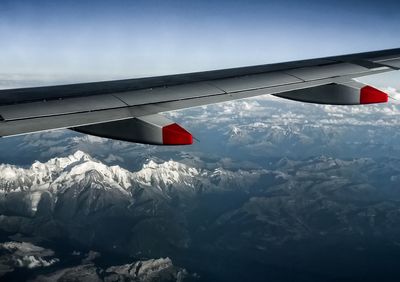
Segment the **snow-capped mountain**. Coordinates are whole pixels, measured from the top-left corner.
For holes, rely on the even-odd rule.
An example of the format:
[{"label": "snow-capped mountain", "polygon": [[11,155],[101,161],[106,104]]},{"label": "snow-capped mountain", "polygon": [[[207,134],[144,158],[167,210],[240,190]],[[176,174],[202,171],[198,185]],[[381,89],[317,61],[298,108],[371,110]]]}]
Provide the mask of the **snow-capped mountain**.
[{"label": "snow-capped mountain", "polygon": [[4,193],[16,191],[33,191],[48,190],[52,192],[57,192],[61,187],[70,186],[72,182],[81,183],[85,178],[85,174],[91,171],[97,171],[104,177],[104,181],[116,188],[125,191],[129,188],[131,180],[129,179],[130,175],[128,171],[116,166],[108,167],[100,162],[93,159],[88,155],[78,150],[75,154],[62,158],[57,158],[51,159],[45,163],[36,162],[29,168],[25,169],[10,165],[0,165],[0,191]]},{"label": "snow-capped mountain", "polygon": [[[53,250],[41,247],[29,242],[8,241],[0,244],[0,279],[8,279],[7,275],[11,275],[20,269],[33,270],[38,269],[42,270],[41,274],[31,281],[138,281],[142,282],[163,281],[184,281],[182,280],[190,275],[185,269],[174,266],[171,259],[167,257],[165,258],[141,260],[122,265],[112,265],[106,268],[96,265],[95,260],[101,256],[99,252],[89,251],[87,254],[74,251],[70,256],[75,256],[83,259],[71,267],[65,268],[62,259],[58,258]],[[49,269],[52,265],[54,269]],[[53,270],[58,266],[58,270]],[[48,273],[43,274],[44,270]]]},{"label": "snow-capped mountain", "polygon": [[0,243],[0,277],[6,273],[12,271],[17,267],[21,268],[25,267],[31,269],[33,268],[46,267],[50,266],[59,261],[59,259],[53,257],[55,253],[51,250],[40,247],[28,242],[17,242],[9,241],[11,242]]},{"label": "snow-capped mountain", "polygon": [[4,164],[0,165],[0,209],[7,214],[34,214],[38,209],[39,204],[42,200],[42,209],[55,210],[66,210],[68,215],[80,206],[80,211],[87,209],[86,213],[104,207],[111,204],[126,205],[145,199],[154,199],[158,197],[170,198],[178,194],[180,197],[208,191],[247,188],[256,183],[260,176],[268,172],[264,170],[244,171],[230,171],[219,168],[212,170],[193,167],[171,160],[165,162],[157,160],[148,159],[142,166],[140,170],[133,172],[127,170],[119,166],[108,166],[81,151],[77,151],[72,155],[66,157],[54,158],[42,163],[37,161],[29,167],[25,168]]},{"label": "snow-capped mountain", "polygon": [[[244,253],[258,258],[267,266],[277,261],[290,259],[291,245],[303,243],[305,247],[333,251],[328,243],[340,237],[357,241],[362,248],[368,248],[363,239],[385,242],[387,248],[393,249],[397,244],[400,220],[398,206],[400,195],[399,189],[400,161],[396,158],[379,160],[369,158],[341,159],[323,156],[301,160],[282,158],[265,165],[268,169],[227,169],[231,160],[226,160],[201,166],[203,159],[182,154],[180,161],[169,160],[165,161],[160,158],[144,159],[133,172],[119,166],[110,166],[80,151],[68,156],[35,163],[28,167],[0,165],[0,229],[6,233],[28,235],[36,240],[69,243],[74,250],[93,250],[138,258],[143,263],[125,265],[103,270],[114,277],[129,277],[143,270],[143,277],[149,277],[145,261],[152,258],[170,257],[179,261],[181,253],[188,253],[191,260],[181,264],[190,271],[205,262],[207,257],[217,257],[226,252],[236,260],[234,264],[240,263]],[[75,273],[90,273],[96,276],[97,267],[85,264],[67,269],[63,276],[74,277]],[[168,260],[150,261],[150,266],[156,269],[170,269]],[[30,261],[45,263],[37,258]],[[271,251],[274,255],[267,256]]]},{"label": "snow-capped mountain", "polygon": [[[3,230],[11,230],[48,237],[67,237],[82,244],[94,247],[99,246],[122,252],[130,249],[134,252],[152,250],[159,242],[160,236],[166,240],[165,247],[178,246],[184,248],[190,243],[185,215],[181,211],[195,209],[198,204],[190,204],[200,195],[233,191],[244,192],[258,184],[260,178],[271,173],[266,170],[242,170],[232,171],[219,167],[210,170],[205,168],[196,167],[172,160],[166,161],[159,159],[147,159],[137,171],[129,171],[119,166],[109,166],[81,151],[77,151],[73,154],[65,157],[54,158],[44,162],[37,161],[28,167],[0,165],[0,214],[0,224]],[[160,255],[163,253],[163,247],[156,247]],[[131,234],[127,239],[119,234]],[[141,237],[146,232],[146,238]]]}]

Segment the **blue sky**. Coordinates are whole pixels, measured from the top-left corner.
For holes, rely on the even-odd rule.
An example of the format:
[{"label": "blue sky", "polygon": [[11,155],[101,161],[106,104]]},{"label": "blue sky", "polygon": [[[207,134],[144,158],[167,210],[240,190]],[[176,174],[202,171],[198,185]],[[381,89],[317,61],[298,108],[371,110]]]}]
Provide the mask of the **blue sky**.
[{"label": "blue sky", "polygon": [[291,1],[285,0],[273,1],[90,1],[0,1],[0,8],[0,74],[76,75],[86,77],[116,78],[154,75],[286,61],[330,55],[400,47],[400,18],[398,14],[400,4],[395,1]]}]

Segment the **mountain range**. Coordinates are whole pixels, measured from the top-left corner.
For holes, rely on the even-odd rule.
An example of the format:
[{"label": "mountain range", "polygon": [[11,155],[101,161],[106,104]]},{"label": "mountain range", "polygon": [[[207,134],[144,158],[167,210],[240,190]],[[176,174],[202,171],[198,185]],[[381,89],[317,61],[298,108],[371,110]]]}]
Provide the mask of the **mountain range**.
[{"label": "mountain range", "polygon": [[[165,160],[158,158],[144,159],[135,172],[116,165],[108,165],[79,150],[71,155],[51,159],[45,162],[36,161],[32,165],[24,167],[6,164],[0,165],[0,229],[4,243],[32,244],[54,251],[53,263],[47,267],[37,257],[34,263],[42,265],[38,269],[49,269],[43,275],[50,277],[63,273],[107,271],[111,267],[131,269],[139,261],[149,261],[168,257],[178,265],[172,276],[175,280],[181,266],[197,280],[215,279],[225,281],[236,278],[257,281],[266,275],[272,279],[286,281],[282,269],[290,266],[290,271],[307,281],[309,277],[319,278],[321,273],[313,268],[317,261],[323,262],[324,273],[330,273],[333,281],[337,278],[354,278],[353,274],[368,273],[368,259],[352,264],[353,269],[349,269],[345,262],[360,255],[370,259],[388,248],[395,257],[400,250],[397,238],[400,234],[398,205],[400,200],[400,160],[393,157],[379,160],[370,158],[340,159],[322,156],[301,161],[284,158],[266,163],[265,168],[229,170],[218,166],[211,169],[194,165],[186,157],[181,161]],[[93,266],[73,259],[72,253],[86,254],[92,251],[102,253]],[[332,258],[342,262],[340,274],[333,271]],[[383,275],[384,264],[377,264],[374,272]],[[8,272],[4,276],[15,278],[15,272]],[[306,253],[308,257],[300,262],[299,257]],[[122,261],[118,267],[114,261]]]}]

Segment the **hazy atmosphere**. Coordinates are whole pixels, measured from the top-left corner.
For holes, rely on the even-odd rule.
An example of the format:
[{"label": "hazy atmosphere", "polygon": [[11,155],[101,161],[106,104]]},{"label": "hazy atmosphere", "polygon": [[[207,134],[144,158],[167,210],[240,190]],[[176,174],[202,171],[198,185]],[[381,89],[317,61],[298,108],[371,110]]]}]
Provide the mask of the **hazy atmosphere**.
[{"label": "hazy atmosphere", "polygon": [[398,13],[398,1],[337,1],[333,2],[321,1],[200,1],[95,1],[52,1],[0,1],[0,35],[3,40],[1,46],[0,73],[12,74],[73,76],[75,80],[82,76],[108,78],[146,76],[277,62],[399,47],[398,30],[400,20]]},{"label": "hazy atmosphere", "polygon": [[[82,134],[65,129],[0,139],[0,281],[336,281],[397,281],[399,277],[400,195],[400,103],[392,99],[386,104],[354,106],[314,105],[265,96],[171,112],[162,114],[187,128],[197,138],[192,146],[152,146],[112,140]],[[395,1],[246,1],[38,1],[0,1],[0,89],[180,73],[287,61],[400,47],[400,4]],[[394,72],[357,79],[383,90],[396,99],[400,92],[400,72]]]}]

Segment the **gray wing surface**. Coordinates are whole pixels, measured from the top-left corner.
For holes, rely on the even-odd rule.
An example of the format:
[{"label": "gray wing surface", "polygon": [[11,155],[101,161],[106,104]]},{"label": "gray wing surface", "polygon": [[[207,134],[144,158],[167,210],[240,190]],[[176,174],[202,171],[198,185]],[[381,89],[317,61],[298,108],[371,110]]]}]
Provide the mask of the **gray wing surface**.
[{"label": "gray wing surface", "polygon": [[[164,112],[256,96],[270,94],[289,99],[314,103],[345,105],[367,104],[387,101],[387,95],[379,90],[353,80],[361,77],[400,69],[400,49],[395,49],[299,61],[193,73],[144,78],[53,86],[0,90],[0,136],[10,136],[52,129],[68,128],[95,135],[134,142],[175,145],[172,141],[164,142],[162,133],[156,141],[147,136],[142,140],[140,135],[119,137],[116,133],[108,134],[113,127],[122,130],[128,126],[133,132],[144,132],[146,128],[156,127],[150,130],[161,131],[174,122],[167,123],[162,117],[157,119],[153,116]],[[128,125],[129,120],[135,121]],[[136,119],[143,117],[140,121]]]}]

